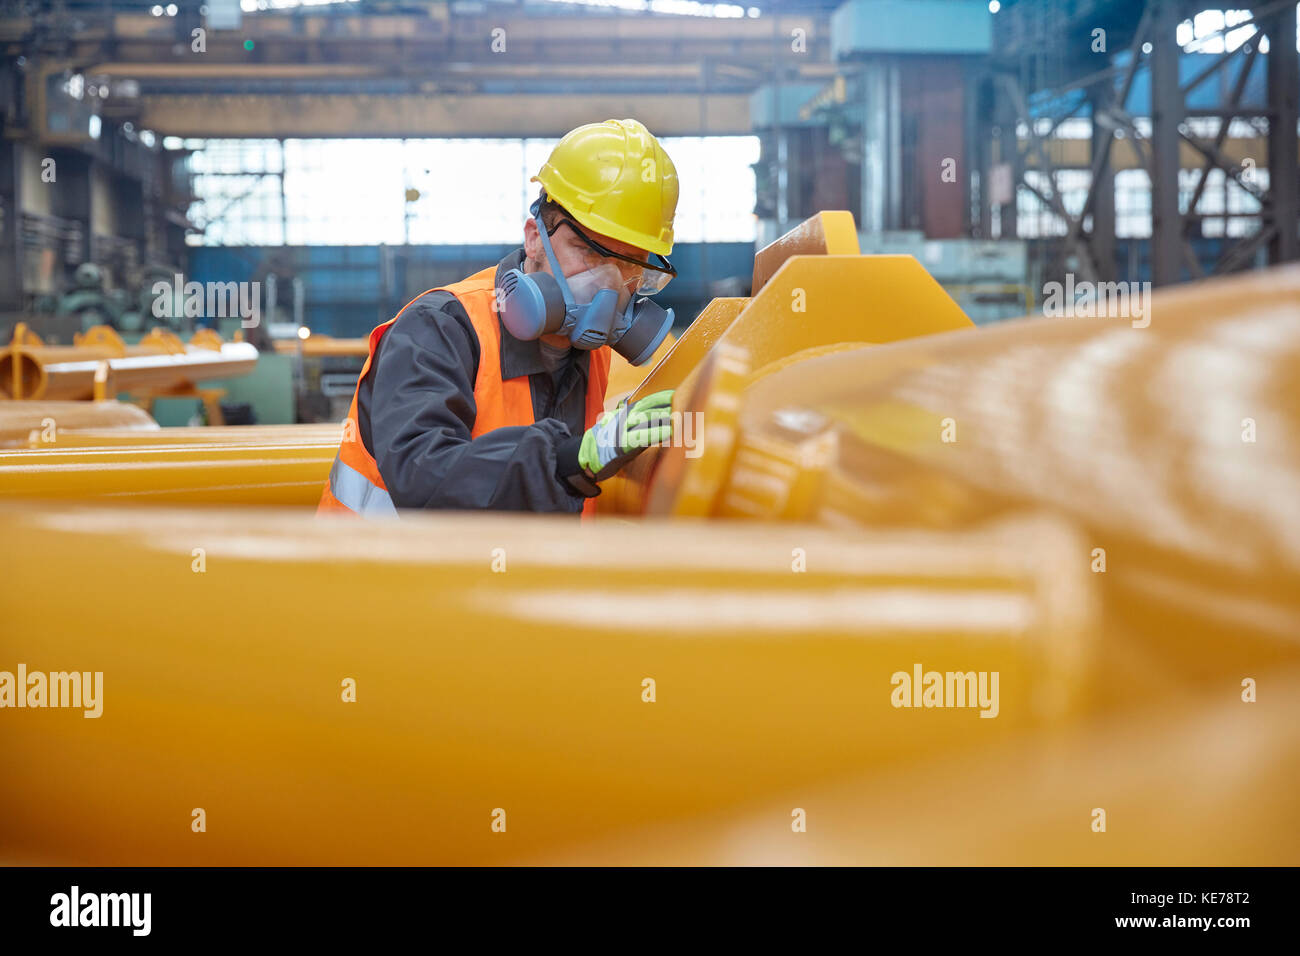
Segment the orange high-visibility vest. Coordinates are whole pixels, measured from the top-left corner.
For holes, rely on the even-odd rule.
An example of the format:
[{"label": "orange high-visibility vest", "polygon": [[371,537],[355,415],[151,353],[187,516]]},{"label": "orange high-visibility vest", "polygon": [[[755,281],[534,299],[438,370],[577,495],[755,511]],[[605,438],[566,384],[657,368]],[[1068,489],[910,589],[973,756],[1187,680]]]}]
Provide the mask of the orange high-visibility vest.
[{"label": "orange high-visibility vest", "polygon": [[[495,306],[495,266],[491,266],[459,282],[430,291],[447,291],[456,296],[468,315],[479,340],[479,360],[474,392],[477,413],[471,439],[501,427],[532,425],[535,421],[529,375],[503,380],[501,376],[500,351],[501,328]],[[316,513],[351,513],[370,517],[397,514],[374,458],[360,439],[357,396],[354,392],[341,444]],[[604,346],[590,354],[584,428],[590,428],[602,415],[610,362],[610,349]],[[369,355],[359,377],[357,392],[370,368],[383,335],[412,303],[408,303],[394,318],[375,328],[369,335]],[[595,509],[594,497],[584,503],[583,518],[589,518]]]}]

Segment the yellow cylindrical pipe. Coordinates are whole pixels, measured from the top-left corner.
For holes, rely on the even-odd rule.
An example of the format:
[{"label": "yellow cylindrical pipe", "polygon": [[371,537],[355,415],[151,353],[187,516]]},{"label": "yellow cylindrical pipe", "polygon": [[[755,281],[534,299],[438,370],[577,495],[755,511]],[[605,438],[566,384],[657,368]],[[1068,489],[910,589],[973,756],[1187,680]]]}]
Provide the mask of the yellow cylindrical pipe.
[{"label": "yellow cylindrical pipe", "polygon": [[1119,623],[1100,638],[1107,652],[1150,685],[1185,679],[1203,686],[1298,659],[1294,635],[1300,632],[1300,469],[1292,437],[1300,432],[1300,268],[1289,267],[1158,292],[1147,304],[1149,318],[1031,319],[882,346],[861,347],[792,364],[741,389],[718,379],[705,382],[706,443],[702,457],[687,460],[676,447],[664,451],[647,500],[654,515],[692,513],[727,519],[815,522],[834,527],[963,529],[1026,511],[1047,511],[1079,528],[1089,545],[1079,556]]},{"label": "yellow cylindrical pipe", "polygon": [[[896,768],[883,768],[831,787],[793,788],[759,798],[745,812],[705,815],[684,823],[620,833],[561,854],[513,862],[553,865],[1014,866],[1294,866],[1300,862],[1300,828],[1294,795],[1300,786],[1300,672],[1268,673],[1269,698],[1248,704],[1226,693],[1175,700],[1160,709],[1110,714],[1063,733],[1033,734]],[[804,831],[791,834],[793,807],[804,813]]]},{"label": "yellow cylindrical pipe", "polygon": [[[613,831],[747,803],[757,795],[1004,737],[1068,718],[1091,669],[1089,577],[1070,558],[1082,544],[1050,523],[1028,522],[963,536],[838,534],[816,529],[737,527],[724,536],[695,525],[578,524],[560,517],[414,515],[378,525],[265,511],[0,507],[0,661],[34,670],[102,672],[102,717],[85,720],[79,712],[8,711],[0,762],[21,786],[0,786],[0,856],[10,861],[79,863],[476,863],[545,851]],[[891,676],[918,663],[929,669],[1000,672],[999,716],[981,720],[979,707],[916,711],[893,707]],[[63,573],[85,567],[70,601]],[[207,834],[191,831],[194,807],[206,813]],[[130,613],[105,613],[134,593]],[[506,834],[492,831],[496,810],[504,813]]]},{"label": "yellow cylindrical pipe", "polygon": [[[246,375],[256,366],[258,352],[250,343],[227,343],[219,351],[193,346],[184,353],[132,356],[108,361],[111,382],[110,391],[162,390],[178,387],[188,383]],[[73,362],[46,366],[47,380],[46,392],[52,397],[91,397],[94,393],[95,374],[99,362]]]},{"label": "yellow cylindrical pipe", "polygon": [[314,334],[303,340],[296,339],[275,341],[274,348],[277,353],[289,355],[301,354],[305,357],[315,358],[322,357],[366,357],[369,352],[369,342],[368,338],[338,339],[327,336]]},{"label": "yellow cylindrical pipe", "polygon": [[150,352],[103,359],[65,360],[63,350],[56,347],[42,348],[14,345],[0,355],[0,390],[3,398],[35,398],[71,400],[88,399],[94,396],[96,374],[106,365],[110,376],[109,391],[161,390],[178,387],[188,383],[248,374],[256,364],[258,350],[250,344],[237,342],[222,345],[219,350],[192,345],[180,353]]},{"label": "yellow cylindrical pipe", "polygon": [[69,401],[36,401],[14,402],[0,400],[0,447],[12,444],[27,444],[29,440],[52,442],[60,440],[61,433],[85,429],[109,428],[119,433],[135,436],[141,433],[156,434],[160,432],[158,425],[144,410],[135,405],[115,401],[93,402]]},{"label": "yellow cylindrical pipe", "polygon": [[44,366],[31,347],[14,344],[0,354],[0,400],[9,399],[29,399],[45,397],[47,382],[47,374]]},{"label": "yellow cylindrical pipe", "polygon": [[244,445],[204,444],[34,450],[0,452],[0,498],[73,499],[110,499],[123,503],[154,502],[200,504],[316,505],[338,448],[334,443]]},{"label": "yellow cylindrical pipe", "polygon": [[[1269,521],[1245,517],[1275,537],[1293,524],[1300,481],[1287,443],[1277,440],[1300,426],[1300,338],[1295,317],[1300,306],[1300,268],[1291,267],[1156,292],[1143,318],[1027,319],[869,347],[833,346],[844,352],[796,361],[805,351],[773,363],[725,399],[738,410],[739,445],[725,492],[712,513],[724,516],[885,524],[971,522],[1015,505],[1060,507],[1087,521],[1109,518],[1115,527],[1149,527],[1167,511],[1177,511],[1180,528],[1160,527],[1161,534],[1187,538],[1198,507],[1189,494],[1224,506],[1218,520],[1230,526],[1236,498],[1253,486],[1288,489],[1267,499],[1278,510]],[[790,491],[798,482],[817,486],[802,508],[791,508]],[[656,491],[666,492],[660,510],[671,513],[674,489],[664,474],[655,475]],[[713,468],[711,443],[685,469]],[[706,407],[710,388],[701,387],[692,409]],[[720,347],[755,338],[730,334]]]},{"label": "yellow cylindrical pipe", "polygon": [[302,444],[319,443],[339,445],[343,427],[338,423],[231,426],[195,426],[156,428],[148,432],[116,428],[59,430],[47,440],[35,435],[29,442],[29,447],[36,448],[54,446],[62,448],[146,445],[159,446],[193,444],[223,444],[240,445],[263,444]]},{"label": "yellow cylindrical pipe", "polygon": [[[871,524],[966,525],[1019,507],[1054,508],[1091,527],[1161,542],[1171,550],[1243,566],[1252,552],[1265,570],[1300,560],[1290,535],[1300,522],[1300,474],[1290,437],[1300,429],[1300,266],[1160,291],[1151,299],[1149,328],[1116,318],[1024,319],[982,329],[846,351],[791,365],[748,387],[738,416],[739,450],[721,514],[779,518],[785,489],[804,472],[821,490],[792,519]],[[801,452],[815,439],[827,444],[828,454],[813,461]],[[1230,547],[1210,528],[1232,529]]]}]

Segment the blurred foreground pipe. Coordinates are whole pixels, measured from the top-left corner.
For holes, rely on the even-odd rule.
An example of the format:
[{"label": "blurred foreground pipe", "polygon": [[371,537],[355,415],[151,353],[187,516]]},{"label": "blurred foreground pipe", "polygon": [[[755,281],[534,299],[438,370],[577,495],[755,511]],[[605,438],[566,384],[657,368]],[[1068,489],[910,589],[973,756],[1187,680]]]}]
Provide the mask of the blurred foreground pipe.
[{"label": "blurred foreground pipe", "polygon": [[[1267,572],[1278,560],[1300,561],[1300,464],[1293,441],[1300,432],[1300,265],[1162,289],[1148,302],[1147,326],[1126,318],[1033,318],[809,359],[748,385],[736,417],[739,451],[710,514],[873,524],[966,524],[1017,506],[1057,508],[1078,520],[1114,531],[1133,530],[1187,552],[1216,553],[1226,564]],[[800,481],[815,486],[816,492],[792,507],[788,491]]]},{"label": "blurred foreground pipe", "polygon": [[740,356],[716,352],[694,406],[704,412],[707,439],[697,459],[678,446],[662,452],[647,499],[651,513],[819,523],[831,527],[962,529],[1018,513],[1046,511],[1080,529],[1089,545],[1076,559],[1094,575],[1112,625],[1102,635],[1104,650],[1147,685],[1189,681],[1204,686],[1300,659],[1300,456],[1300,266],[1160,290],[1149,304],[1149,325],[1136,327],[1130,318],[1031,319],[809,358],[754,381]]},{"label": "blurred foreground pipe", "polygon": [[[1033,734],[899,768],[887,768],[832,787],[794,788],[760,798],[745,813],[708,814],[688,823],[626,832],[567,853],[518,862],[573,865],[679,866],[683,865],[1248,866],[1300,864],[1300,807],[1294,797],[1300,786],[1300,671],[1281,671],[1264,678],[1269,693],[1249,705],[1233,694],[1173,700],[1160,709],[1091,720],[1070,731]],[[806,813],[806,832],[793,835],[789,824],[795,806]],[[1105,812],[1105,832],[1093,831],[1095,809]]]},{"label": "blurred foreground pipe", "polygon": [[[86,720],[80,710],[6,709],[0,743],[0,859],[13,863],[472,863],[533,855],[631,828],[745,804],[760,795],[993,741],[1071,719],[1092,672],[1090,576],[1072,559],[1083,544],[1057,525],[1029,520],[965,535],[839,534],[813,528],[605,523],[583,528],[561,517],[416,515],[369,525],[266,511],[38,508],[0,506],[0,670],[103,672],[101,717]],[[918,665],[939,671],[998,671],[997,718],[980,718],[981,708],[896,709],[890,676]],[[75,601],[66,599],[68,572],[76,567],[94,570],[77,578]],[[192,808],[204,809],[207,833],[192,832]],[[496,808],[505,811],[506,833],[491,830]],[[355,681],[355,703],[341,699]]]},{"label": "blurred foreground pipe", "polygon": [[93,402],[59,402],[47,401],[13,402],[0,400],[0,447],[12,444],[26,445],[33,437],[36,442],[58,440],[61,431],[91,428],[110,428],[120,433],[134,436],[140,433],[156,434],[160,431],[156,422],[143,410],[135,405],[115,401]]},{"label": "blurred foreground pipe", "polygon": [[313,506],[317,503],[338,448],[335,442],[320,441],[295,444],[191,444],[97,448],[47,449],[0,452],[0,498],[79,499],[111,498],[120,501],[204,504],[230,503]]}]

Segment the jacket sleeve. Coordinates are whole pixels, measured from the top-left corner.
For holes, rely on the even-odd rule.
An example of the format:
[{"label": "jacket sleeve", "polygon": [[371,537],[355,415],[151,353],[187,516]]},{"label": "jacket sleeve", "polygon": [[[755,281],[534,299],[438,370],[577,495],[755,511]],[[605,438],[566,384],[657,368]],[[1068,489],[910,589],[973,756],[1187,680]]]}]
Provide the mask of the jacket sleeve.
[{"label": "jacket sleeve", "polygon": [[478,361],[478,342],[469,318],[455,298],[447,294],[445,301],[417,302],[406,310],[383,337],[369,376],[368,427],[362,423],[362,437],[374,457],[394,504],[400,508],[443,509],[481,509],[577,513],[586,499],[558,474],[576,464],[576,439],[559,419],[543,419],[529,426],[499,428],[471,440],[471,430],[477,414],[473,387]]}]

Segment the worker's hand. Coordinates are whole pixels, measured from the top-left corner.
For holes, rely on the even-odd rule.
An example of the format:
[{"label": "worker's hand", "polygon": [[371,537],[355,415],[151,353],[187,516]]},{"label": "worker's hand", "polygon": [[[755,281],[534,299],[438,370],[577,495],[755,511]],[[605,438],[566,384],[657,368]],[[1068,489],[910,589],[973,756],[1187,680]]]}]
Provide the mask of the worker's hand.
[{"label": "worker's hand", "polygon": [[673,390],[664,390],[645,397],[629,406],[625,399],[613,410],[605,413],[598,422],[585,432],[578,453],[579,464],[592,480],[599,482],[615,474],[647,447],[670,440],[674,431],[671,418]]}]

